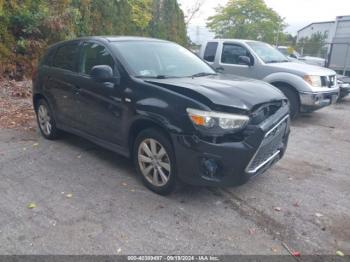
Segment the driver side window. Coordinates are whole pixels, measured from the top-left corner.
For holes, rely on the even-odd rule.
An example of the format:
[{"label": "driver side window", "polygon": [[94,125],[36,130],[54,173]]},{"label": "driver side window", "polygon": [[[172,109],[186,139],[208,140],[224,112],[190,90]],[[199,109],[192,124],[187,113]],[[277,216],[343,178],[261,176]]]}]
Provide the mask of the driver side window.
[{"label": "driver side window", "polygon": [[109,53],[104,46],[94,43],[84,43],[82,50],[82,58],[80,68],[80,72],[89,75],[91,71],[92,68],[97,65],[107,65],[114,69],[114,62],[112,57]]},{"label": "driver side window", "polygon": [[221,63],[230,64],[243,64],[239,61],[239,57],[242,56],[250,56],[248,50],[245,48],[239,45],[233,44],[224,44],[223,47],[221,59]]}]

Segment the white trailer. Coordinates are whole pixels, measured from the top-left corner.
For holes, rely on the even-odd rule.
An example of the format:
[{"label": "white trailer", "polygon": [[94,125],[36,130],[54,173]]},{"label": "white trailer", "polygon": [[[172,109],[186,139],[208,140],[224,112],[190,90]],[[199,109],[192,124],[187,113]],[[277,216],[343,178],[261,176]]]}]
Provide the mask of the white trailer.
[{"label": "white trailer", "polygon": [[328,67],[334,70],[338,73],[344,75],[350,76],[350,15],[348,16],[338,16],[334,25],[330,32],[332,41],[330,44],[328,51],[327,67]]}]

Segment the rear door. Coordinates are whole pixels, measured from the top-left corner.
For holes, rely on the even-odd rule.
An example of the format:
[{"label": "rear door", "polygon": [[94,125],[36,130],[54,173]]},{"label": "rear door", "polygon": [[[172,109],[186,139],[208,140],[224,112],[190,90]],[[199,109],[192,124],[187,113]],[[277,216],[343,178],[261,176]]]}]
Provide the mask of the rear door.
[{"label": "rear door", "polygon": [[81,109],[80,115],[81,129],[86,133],[93,136],[116,144],[120,144],[121,136],[121,121],[123,114],[123,106],[122,101],[123,87],[120,85],[117,86],[115,82],[107,82],[103,83],[97,82],[90,77],[90,73],[92,68],[97,65],[108,65],[113,69],[115,78],[120,78],[115,61],[107,47],[100,43],[91,41],[87,41],[82,44],[79,67],[79,77],[77,81],[77,86],[79,86],[79,94],[77,98],[78,105]]},{"label": "rear door", "polygon": [[77,76],[77,69],[79,53],[79,42],[69,42],[69,43],[59,46],[54,53],[52,59],[50,68],[47,71],[47,78],[45,82],[45,93],[48,94],[50,102],[51,103],[57,119],[59,122],[72,127],[77,127],[78,123],[75,122],[79,120],[78,114],[75,110],[75,97],[76,88],[74,83]]}]

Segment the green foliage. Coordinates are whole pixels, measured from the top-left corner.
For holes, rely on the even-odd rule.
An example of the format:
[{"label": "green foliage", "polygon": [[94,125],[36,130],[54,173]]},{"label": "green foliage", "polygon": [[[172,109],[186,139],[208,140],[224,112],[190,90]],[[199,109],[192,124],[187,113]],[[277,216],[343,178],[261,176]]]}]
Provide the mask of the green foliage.
[{"label": "green foliage", "polygon": [[259,40],[271,43],[275,43],[279,34],[282,34],[285,27],[283,19],[272,9],[268,8],[263,0],[229,0],[226,6],[217,8],[217,14],[209,18],[207,25],[216,35],[216,37],[223,38],[237,38]]},{"label": "green foliage", "polygon": [[153,0],[152,11],[152,19],[148,28],[148,34],[154,37],[174,41],[179,43],[183,45],[187,45],[186,26],[184,20],[184,15],[178,5],[177,1],[173,0]]},{"label": "green foliage", "polygon": [[151,9],[151,5],[152,1],[150,0],[128,0],[128,4],[130,5],[131,9],[131,20],[134,24],[136,28],[140,30],[144,30],[148,25],[152,17]]},{"label": "green foliage", "polygon": [[325,57],[327,53],[326,38],[327,40],[327,33],[324,33],[318,32],[316,33],[311,35],[311,38],[307,37],[299,39],[297,46],[297,49],[304,55],[314,56],[321,57]]},{"label": "green foliage", "polygon": [[295,47],[296,45],[297,36],[294,36],[288,33],[282,33],[281,35],[280,33],[277,43],[277,45],[288,46]]},{"label": "green foliage", "polygon": [[187,45],[186,30],[183,14],[176,0],[0,0],[0,70],[1,76],[19,79],[26,75],[30,75],[33,67],[45,48],[52,43],[81,36],[96,35],[141,35],[161,38],[175,41],[183,45]]}]

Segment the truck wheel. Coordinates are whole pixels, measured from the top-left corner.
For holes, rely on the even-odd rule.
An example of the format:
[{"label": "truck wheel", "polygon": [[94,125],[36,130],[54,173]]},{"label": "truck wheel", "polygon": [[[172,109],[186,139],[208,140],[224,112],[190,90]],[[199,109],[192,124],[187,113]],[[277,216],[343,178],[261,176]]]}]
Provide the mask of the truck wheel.
[{"label": "truck wheel", "polygon": [[60,134],[60,130],[56,128],[56,123],[52,112],[50,107],[45,99],[40,99],[37,104],[36,109],[37,122],[41,133],[45,138],[50,140],[54,140],[58,138]]},{"label": "truck wheel", "polygon": [[290,117],[291,119],[295,119],[299,113],[300,111],[300,103],[298,95],[291,87],[277,86],[278,89],[283,92],[284,95],[288,98],[290,110]]},{"label": "truck wheel", "polygon": [[142,131],[139,135],[138,135],[134,143],[133,154],[134,163],[140,175],[145,186],[154,192],[161,195],[166,195],[170,193],[175,189],[176,181],[176,167],[174,150],[168,138],[160,130],[153,128]]}]

